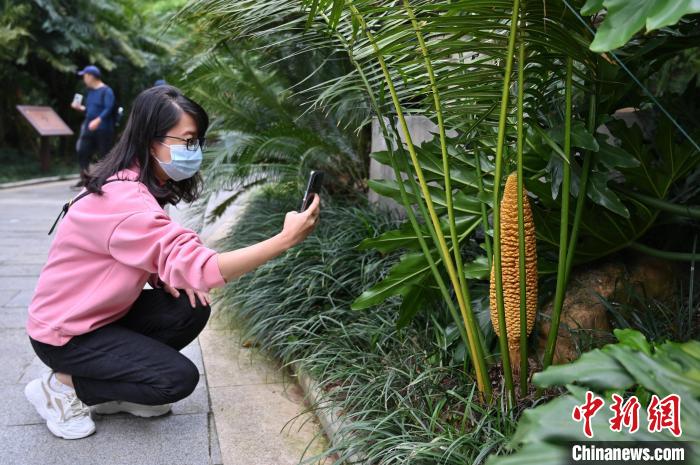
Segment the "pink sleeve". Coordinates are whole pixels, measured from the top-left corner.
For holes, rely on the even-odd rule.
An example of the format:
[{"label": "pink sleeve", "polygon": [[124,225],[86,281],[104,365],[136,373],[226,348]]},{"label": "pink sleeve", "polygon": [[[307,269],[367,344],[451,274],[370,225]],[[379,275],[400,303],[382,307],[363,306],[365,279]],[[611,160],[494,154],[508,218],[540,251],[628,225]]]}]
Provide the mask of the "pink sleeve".
[{"label": "pink sleeve", "polygon": [[162,281],[176,288],[192,288],[205,291],[215,287],[222,287],[225,283],[218,266],[217,252],[204,246],[196,233],[177,224],[162,212],[151,211],[132,214],[118,224],[112,233],[108,242],[108,250],[113,257],[121,263],[153,273],[157,273]]}]

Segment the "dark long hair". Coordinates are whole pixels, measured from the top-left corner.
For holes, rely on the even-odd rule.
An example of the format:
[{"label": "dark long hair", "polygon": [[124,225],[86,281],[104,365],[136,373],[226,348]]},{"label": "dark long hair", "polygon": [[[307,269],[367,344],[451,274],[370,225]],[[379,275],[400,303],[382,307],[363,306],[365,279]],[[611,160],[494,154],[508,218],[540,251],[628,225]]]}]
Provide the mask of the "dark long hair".
[{"label": "dark long hair", "polygon": [[150,155],[152,142],[159,139],[178,123],[183,113],[189,114],[196,122],[199,139],[204,137],[209,123],[208,115],[200,105],[183,95],[179,89],[168,85],[162,85],[142,91],[135,100],[123,133],[117,143],[97,166],[90,176],[86,188],[90,192],[102,195],[102,186],[105,180],[122,170],[137,164],[140,170],[139,181],[143,183],[161,205],[178,203],[180,201],[191,202],[197,199],[201,193],[202,181],[199,172],[192,177],[181,181],[168,180],[164,185],[157,179],[154,164],[158,162]]}]

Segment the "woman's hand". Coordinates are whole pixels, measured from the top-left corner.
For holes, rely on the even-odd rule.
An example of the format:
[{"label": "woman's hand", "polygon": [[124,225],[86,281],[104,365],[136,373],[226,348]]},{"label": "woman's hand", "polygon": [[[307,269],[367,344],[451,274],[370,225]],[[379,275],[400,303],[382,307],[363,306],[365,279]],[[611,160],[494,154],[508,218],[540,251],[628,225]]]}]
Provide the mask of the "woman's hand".
[{"label": "woman's hand", "polygon": [[303,241],[313,230],[318,222],[320,211],[320,198],[317,194],[308,209],[300,213],[292,211],[286,214],[283,228],[281,232],[270,238],[247,247],[218,254],[217,259],[220,272],[225,281],[229,282],[253,270],[259,266],[276,257],[291,247]]},{"label": "woman's hand", "polygon": [[320,210],[320,195],[314,194],[313,200],[309,207],[305,211],[300,213],[295,211],[291,211],[286,214],[283,229],[280,235],[287,240],[290,247],[300,243],[313,231],[319,220]]},{"label": "woman's hand", "polygon": [[[195,296],[198,297],[202,305],[206,306],[211,304],[211,300],[210,296],[208,292],[199,291],[188,288],[184,290],[188,297],[191,305],[194,309],[196,307],[196,303]],[[179,290],[163,282],[163,289],[177,299],[180,295]]]}]

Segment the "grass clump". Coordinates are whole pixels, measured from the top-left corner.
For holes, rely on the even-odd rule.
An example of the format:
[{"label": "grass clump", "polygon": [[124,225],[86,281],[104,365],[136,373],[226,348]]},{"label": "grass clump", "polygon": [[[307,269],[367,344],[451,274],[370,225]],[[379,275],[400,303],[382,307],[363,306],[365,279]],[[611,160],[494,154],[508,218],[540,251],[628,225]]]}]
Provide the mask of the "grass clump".
[{"label": "grass clump", "polygon": [[[286,364],[295,364],[318,382],[322,393],[317,409],[336,408],[342,418],[342,426],[330,449],[324,455],[336,455],[336,464],[359,458],[369,464],[481,464],[490,453],[499,452],[514,429],[515,422],[511,416],[475,400],[478,395],[475,382],[438,336],[446,331],[439,321],[449,321],[449,315],[435,315],[443,310],[438,307],[421,313],[406,327],[397,330],[399,300],[391,300],[366,311],[352,311],[349,306],[361,292],[382,279],[399,255],[382,255],[375,251],[360,251],[356,247],[365,237],[372,237],[396,227],[397,219],[366,204],[345,205],[343,200],[324,198],[320,225],[305,242],[226,287],[219,297],[226,311],[247,339]],[[295,190],[276,186],[257,192],[222,245],[228,249],[247,246],[278,232],[286,211],[297,208],[299,195]],[[317,462],[321,457],[300,458],[305,463]]]}]

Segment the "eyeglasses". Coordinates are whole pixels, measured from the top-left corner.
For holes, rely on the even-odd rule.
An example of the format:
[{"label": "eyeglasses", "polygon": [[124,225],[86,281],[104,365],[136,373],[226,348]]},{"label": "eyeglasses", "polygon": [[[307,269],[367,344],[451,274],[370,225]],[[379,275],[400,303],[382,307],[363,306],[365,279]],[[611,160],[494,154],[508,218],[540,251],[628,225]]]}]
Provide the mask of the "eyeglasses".
[{"label": "eyeglasses", "polygon": [[167,138],[176,139],[185,142],[187,151],[195,151],[200,148],[205,151],[206,145],[206,138],[192,138],[186,139],[178,137],[165,135],[163,136],[155,136],[161,138]]}]

